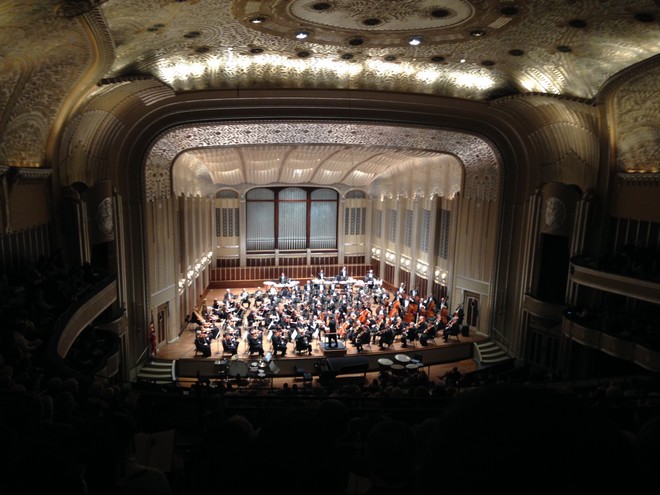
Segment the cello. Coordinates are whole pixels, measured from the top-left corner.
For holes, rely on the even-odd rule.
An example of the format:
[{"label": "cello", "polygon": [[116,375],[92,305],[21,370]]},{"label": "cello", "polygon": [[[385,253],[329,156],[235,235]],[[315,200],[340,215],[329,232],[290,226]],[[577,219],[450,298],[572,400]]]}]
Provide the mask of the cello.
[{"label": "cello", "polygon": [[389,311],[388,316],[388,318],[392,319],[393,317],[398,315],[400,310],[400,305],[401,305],[400,301],[397,297],[392,304]]}]

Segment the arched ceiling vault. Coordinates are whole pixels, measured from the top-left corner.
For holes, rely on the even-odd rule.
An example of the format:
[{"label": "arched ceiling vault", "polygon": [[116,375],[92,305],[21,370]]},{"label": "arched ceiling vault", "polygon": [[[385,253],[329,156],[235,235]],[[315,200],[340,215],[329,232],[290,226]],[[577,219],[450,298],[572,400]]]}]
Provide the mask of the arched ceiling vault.
[{"label": "arched ceiling vault", "polygon": [[169,196],[173,187],[173,194],[211,195],[224,186],[240,187],[278,183],[313,184],[362,189],[374,196],[435,196],[451,197],[461,190],[465,196],[487,200],[496,200],[499,191],[500,158],[492,145],[483,138],[454,130],[350,122],[270,121],[191,125],[181,126],[164,132],[149,150],[145,166],[146,199]]}]

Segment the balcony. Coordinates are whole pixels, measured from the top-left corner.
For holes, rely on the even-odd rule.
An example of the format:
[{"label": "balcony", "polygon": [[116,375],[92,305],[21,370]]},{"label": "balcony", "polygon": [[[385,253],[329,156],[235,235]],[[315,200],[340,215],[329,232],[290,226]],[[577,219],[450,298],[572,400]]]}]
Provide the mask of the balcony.
[{"label": "balcony", "polygon": [[584,286],[641,300],[660,305],[660,280],[651,278],[643,278],[635,277],[609,270],[598,261],[590,257],[577,257],[572,260],[570,267],[570,278],[573,283]]}]

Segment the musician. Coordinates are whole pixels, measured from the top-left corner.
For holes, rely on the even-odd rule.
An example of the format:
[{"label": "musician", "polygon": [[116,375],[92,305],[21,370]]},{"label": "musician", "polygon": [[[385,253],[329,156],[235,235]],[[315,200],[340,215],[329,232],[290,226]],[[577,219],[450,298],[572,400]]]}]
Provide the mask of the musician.
[{"label": "musician", "polygon": [[238,341],[234,335],[230,331],[226,331],[223,337],[222,343],[224,351],[229,352],[233,355],[237,354],[238,350]]},{"label": "musician", "polygon": [[378,341],[380,349],[383,350],[386,346],[389,347],[393,344],[395,336],[394,331],[392,327],[387,325],[380,331],[379,336],[379,341]]},{"label": "musician", "polygon": [[216,324],[210,323],[207,326],[207,335],[209,339],[213,340],[217,338],[220,332],[220,329]]},{"label": "musician", "polygon": [[324,281],[325,279],[324,271],[321,269],[318,274],[317,277],[319,280]]},{"label": "musician", "polygon": [[306,352],[310,355],[312,354],[312,345],[309,341],[307,334],[303,331],[297,335],[295,343],[296,349],[297,351]]},{"label": "musician", "polygon": [[254,295],[255,304],[258,303],[261,305],[265,296],[263,289],[260,286],[256,291]]},{"label": "musician", "polygon": [[459,322],[460,317],[457,310],[449,321],[448,321],[443,330],[443,341],[448,342],[450,335],[458,328]]},{"label": "musician", "polygon": [[372,268],[371,270],[370,268],[367,273],[364,277],[363,280],[365,284],[364,286],[364,290],[368,292],[370,292],[373,288],[375,283],[375,279]]},{"label": "musician", "polygon": [[463,322],[464,318],[464,311],[461,304],[459,304],[456,309],[455,313],[457,316],[457,320],[456,324],[460,326]]},{"label": "musician", "polygon": [[428,346],[428,341],[434,339],[436,335],[437,331],[437,324],[427,324],[425,328],[420,332],[419,338],[421,346]]},{"label": "musician", "polygon": [[260,357],[264,357],[264,350],[263,345],[262,336],[261,332],[257,329],[253,328],[249,333],[247,338],[249,350],[249,354],[256,352],[258,353]]},{"label": "musician", "polygon": [[243,305],[247,302],[247,308],[249,308],[250,304],[249,298],[250,296],[246,289],[244,287],[239,295],[239,299],[242,306]]},{"label": "musician", "polygon": [[348,271],[346,267],[347,266],[344,266],[339,273],[338,278],[339,281],[343,281],[348,280]]},{"label": "musician", "polygon": [[281,273],[279,277],[279,283],[282,284],[288,284],[289,282],[289,278],[284,274],[286,273],[282,272]]},{"label": "musician", "polygon": [[210,341],[207,336],[206,333],[201,330],[196,330],[195,346],[198,351],[202,352],[203,357],[210,357],[212,353],[211,350]]},{"label": "musician", "polygon": [[357,325],[357,329],[355,335],[354,342],[358,353],[363,352],[363,346],[369,343],[371,338],[370,331],[369,327],[365,325],[360,325],[358,321]]},{"label": "musician", "polygon": [[224,295],[224,300],[225,304],[232,302],[233,298],[233,295],[230,288],[228,288],[227,287],[226,292]]},{"label": "musician", "polygon": [[191,311],[189,318],[189,323],[193,325],[196,327],[200,326],[204,324],[204,320],[201,316],[196,310],[195,308],[192,308]]},{"label": "musician", "polygon": [[327,330],[326,328],[325,334],[327,339],[326,343],[327,347],[338,347],[338,340],[337,336],[338,328],[338,323],[333,313],[329,318],[327,325]]},{"label": "musician", "polygon": [[407,329],[403,333],[401,337],[402,344],[402,348],[408,347],[408,342],[414,342],[418,337],[418,331],[417,327],[414,322],[409,322]]},{"label": "musician", "polygon": [[274,358],[279,350],[283,358],[286,354],[287,346],[287,342],[284,338],[282,334],[282,329],[278,327],[274,332],[272,336],[271,341],[273,349],[273,356]]}]

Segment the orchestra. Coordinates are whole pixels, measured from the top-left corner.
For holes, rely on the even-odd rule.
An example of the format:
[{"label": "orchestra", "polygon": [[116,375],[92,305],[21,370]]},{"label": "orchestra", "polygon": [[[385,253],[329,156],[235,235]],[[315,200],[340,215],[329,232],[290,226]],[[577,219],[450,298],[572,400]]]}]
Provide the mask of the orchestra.
[{"label": "orchestra", "polygon": [[262,359],[267,349],[272,356],[286,357],[289,343],[297,354],[313,355],[314,340],[326,349],[343,349],[350,344],[360,353],[364,351],[364,346],[378,345],[379,350],[391,349],[395,342],[399,342],[402,349],[419,342],[422,347],[428,346],[440,332],[447,339],[454,327],[462,323],[463,311],[460,304],[450,318],[446,299],[429,295],[423,298],[416,288],[407,293],[404,282],[393,292],[386,291],[370,269],[362,280],[352,279],[345,266],[336,277],[326,276],[321,269],[316,278],[311,278],[302,286],[282,272],[276,281],[267,281],[252,294],[245,289],[235,296],[228,287],[222,299],[214,298],[212,305],[206,306],[206,300],[187,317],[189,323],[193,324],[196,332],[195,349],[205,357],[210,357],[211,342],[218,341],[218,354],[230,353],[234,359],[239,352],[239,345],[245,345],[246,356],[256,354]]}]

